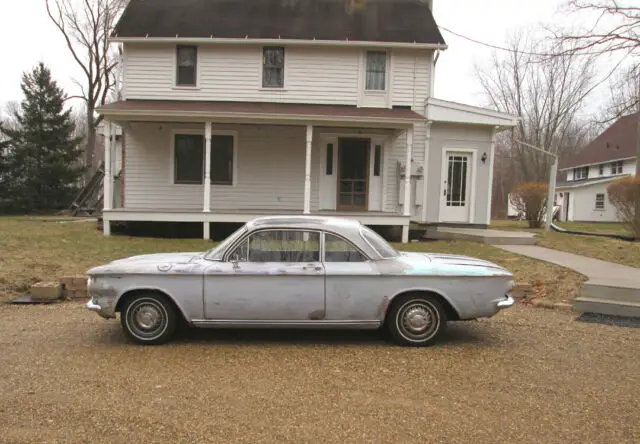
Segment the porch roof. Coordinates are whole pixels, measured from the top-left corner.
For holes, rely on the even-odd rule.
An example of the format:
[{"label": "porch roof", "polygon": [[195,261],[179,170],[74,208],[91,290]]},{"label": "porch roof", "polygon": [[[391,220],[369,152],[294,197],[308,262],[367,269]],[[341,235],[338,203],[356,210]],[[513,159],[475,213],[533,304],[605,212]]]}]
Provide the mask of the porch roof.
[{"label": "porch roof", "polygon": [[214,120],[218,122],[273,123],[288,124],[323,124],[330,123],[335,126],[351,126],[358,125],[381,126],[393,128],[403,128],[411,126],[415,123],[425,121],[423,116],[408,108],[363,108],[345,105],[332,105],[258,102],[148,100],[124,100],[102,106],[96,110],[108,120],[180,120],[201,121]]}]

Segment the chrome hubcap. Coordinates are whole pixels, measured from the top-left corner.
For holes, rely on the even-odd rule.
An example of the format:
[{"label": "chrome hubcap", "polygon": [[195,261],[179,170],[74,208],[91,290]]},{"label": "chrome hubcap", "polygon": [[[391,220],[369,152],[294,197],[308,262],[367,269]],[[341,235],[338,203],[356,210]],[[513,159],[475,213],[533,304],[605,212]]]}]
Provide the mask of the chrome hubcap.
[{"label": "chrome hubcap", "polygon": [[437,309],[427,301],[415,300],[407,302],[399,311],[397,318],[396,324],[402,335],[406,338],[412,341],[424,341],[436,334],[439,329],[440,321],[439,315]]},{"label": "chrome hubcap", "polygon": [[427,329],[432,322],[430,313],[423,307],[418,306],[408,309],[404,317],[404,323],[406,328],[410,331],[414,333],[420,333]]},{"label": "chrome hubcap", "polygon": [[141,328],[145,330],[152,330],[157,327],[160,323],[162,319],[162,314],[158,308],[151,305],[146,304],[139,307],[136,311],[135,316],[135,321],[137,325]]}]

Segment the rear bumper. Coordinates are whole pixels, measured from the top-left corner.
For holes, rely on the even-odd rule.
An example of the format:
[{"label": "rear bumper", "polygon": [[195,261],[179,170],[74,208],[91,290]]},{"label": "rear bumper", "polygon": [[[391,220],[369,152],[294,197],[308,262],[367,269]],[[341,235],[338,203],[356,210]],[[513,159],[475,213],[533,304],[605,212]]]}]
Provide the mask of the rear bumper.
[{"label": "rear bumper", "polygon": [[513,306],[515,302],[514,298],[508,295],[506,295],[506,299],[497,302],[496,307],[500,310]]}]

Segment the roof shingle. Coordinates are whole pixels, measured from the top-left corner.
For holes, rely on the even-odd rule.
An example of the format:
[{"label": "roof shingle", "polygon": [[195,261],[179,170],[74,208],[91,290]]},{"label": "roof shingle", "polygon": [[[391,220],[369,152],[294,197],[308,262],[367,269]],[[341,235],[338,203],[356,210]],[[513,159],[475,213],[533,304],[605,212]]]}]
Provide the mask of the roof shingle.
[{"label": "roof shingle", "polygon": [[[347,0],[131,0],[115,28],[113,35],[119,37],[161,37],[220,38],[334,40],[439,44],[445,43],[426,0],[369,0],[358,2]],[[349,7],[355,3],[363,3],[362,7]]]},{"label": "roof shingle", "polygon": [[619,119],[602,133],[575,156],[563,163],[560,168],[564,169],[587,165],[613,161],[622,159],[637,157],[638,124],[639,114],[635,113]]}]

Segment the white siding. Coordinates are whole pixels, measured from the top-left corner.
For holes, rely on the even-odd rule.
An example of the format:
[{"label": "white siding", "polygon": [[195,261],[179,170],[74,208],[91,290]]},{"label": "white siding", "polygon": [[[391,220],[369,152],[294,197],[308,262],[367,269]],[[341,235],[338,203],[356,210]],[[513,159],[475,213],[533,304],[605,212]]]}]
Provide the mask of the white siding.
[{"label": "white siding", "polygon": [[[606,190],[610,182],[608,183],[600,184],[579,188],[563,190],[564,193],[569,192],[571,197],[570,208],[570,220],[577,221],[602,222],[617,222],[616,210],[608,199],[608,195]],[[595,202],[596,194],[600,193],[605,194],[605,206],[604,210],[595,210]]]},{"label": "white siding", "polygon": [[[218,127],[214,125],[213,129],[238,130],[238,153],[237,184],[233,186],[213,185],[211,193],[211,211],[227,209],[275,209],[302,210],[304,189],[305,127],[245,126],[232,126]],[[202,129],[201,125],[133,124],[132,129],[127,131],[127,143],[125,161],[125,207],[135,209],[189,210],[200,211],[203,206],[203,185],[174,185],[170,153],[172,129]],[[318,208],[318,167],[312,171],[312,208]],[[313,165],[318,165],[319,153],[317,149],[313,156]]]},{"label": "white siding", "polygon": [[[589,168],[589,174],[588,178],[590,179],[602,177],[609,177],[613,176],[611,169],[611,161],[601,163],[604,167],[603,174],[600,174],[600,164],[590,165]],[[622,174],[635,174],[635,160],[631,159],[623,160],[623,170]],[[574,180],[574,169],[572,169],[567,172],[567,181],[571,181]]]},{"label": "white siding", "polygon": [[[126,43],[124,54],[124,97],[132,99],[211,100],[305,103],[357,105],[372,107],[389,107],[388,94],[372,95],[365,100],[363,96],[364,68],[363,51],[357,48],[323,47],[287,47],[285,51],[285,83],[282,89],[262,88],[262,45],[200,45],[198,55],[198,84],[196,88],[175,87],[175,45],[154,43],[140,44]],[[415,106],[420,96],[424,100],[429,89],[429,65],[430,51],[418,50],[393,50],[389,80],[393,105]]]}]

